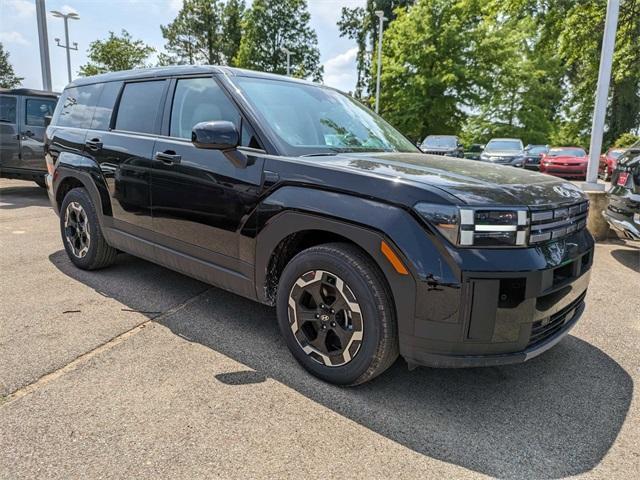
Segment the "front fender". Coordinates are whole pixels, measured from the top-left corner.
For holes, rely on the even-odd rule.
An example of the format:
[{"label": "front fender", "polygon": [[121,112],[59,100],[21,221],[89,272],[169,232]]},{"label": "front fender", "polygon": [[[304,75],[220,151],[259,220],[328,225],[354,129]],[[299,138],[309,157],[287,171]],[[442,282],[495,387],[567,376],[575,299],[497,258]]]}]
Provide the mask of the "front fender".
[{"label": "front fender", "polygon": [[[279,189],[261,203],[257,211],[257,234],[255,264],[257,297],[267,303],[265,288],[271,256],[282,240],[294,233],[312,230],[318,230],[333,233],[349,239],[370,254],[385,276],[393,294],[400,333],[413,334],[415,310],[416,281],[456,283],[457,279],[455,269],[451,268],[432,237],[409,212],[399,207],[341,193],[292,186]],[[411,275],[399,275],[380,250],[382,240],[386,240],[397,252]]]}]

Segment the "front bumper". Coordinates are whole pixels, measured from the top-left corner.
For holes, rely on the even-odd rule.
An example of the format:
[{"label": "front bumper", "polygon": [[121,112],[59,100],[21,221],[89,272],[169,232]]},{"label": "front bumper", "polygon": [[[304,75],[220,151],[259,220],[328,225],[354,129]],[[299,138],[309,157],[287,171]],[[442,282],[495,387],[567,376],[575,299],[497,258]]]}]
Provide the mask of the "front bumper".
[{"label": "front bumper", "polygon": [[555,165],[552,164],[550,165],[543,166],[540,168],[540,172],[555,176],[568,179],[575,178],[580,179],[585,177],[587,172],[586,166],[565,166]]},{"label": "front bumper", "polygon": [[[577,233],[565,241],[553,242],[545,246],[520,250],[485,251],[476,253],[466,252],[466,256],[475,256],[477,263],[462,261],[472,268],[486,266],[484,271],[462,271],[460,285],[440,286],[419,281],[417,285],[414,335],[400,335],[401,354],[412,365],[422,365],[434,367],[466,367],[489,366],[524,362],[544,352],[559,342],[578,321],[583,312],[593,257],[593,239],[586,230]],[[492,268],[497,271],[485,271]]]},{"label": "front bumper", "polygon": [[616,214],[605,209],[602,214],[612,228],[623,235],[623,236],[632,240],[640,240],[640,225],[634,222],[633,216],[616,215]]}]

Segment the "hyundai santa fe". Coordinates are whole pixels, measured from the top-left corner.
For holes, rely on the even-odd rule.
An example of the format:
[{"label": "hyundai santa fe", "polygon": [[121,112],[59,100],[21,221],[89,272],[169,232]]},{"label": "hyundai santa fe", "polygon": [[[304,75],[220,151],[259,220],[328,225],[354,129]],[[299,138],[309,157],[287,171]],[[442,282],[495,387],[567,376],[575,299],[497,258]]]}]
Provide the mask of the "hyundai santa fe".
[{"label": "hyundai santa fe", "polygon": [[78,268],[92,270],[110,266],[120,251],[138,256],[275,308],[280,329],[295,359],[314,375],[340,385],[356,385],[378,376],[401,355],[410,366],[461,367],[525,362],[554,346],[576,323],[584,310],[594,244],[586,226],[588,203],[583,193],[569,182],[530,171],[424,154],[400,133],[359,102],[331,88],[280,76],[215,66],[183,66],[112,73],[79,79],[66,87],[47,130],[46,149],[48,193],[59,218],[62,241],[70,259]]}]

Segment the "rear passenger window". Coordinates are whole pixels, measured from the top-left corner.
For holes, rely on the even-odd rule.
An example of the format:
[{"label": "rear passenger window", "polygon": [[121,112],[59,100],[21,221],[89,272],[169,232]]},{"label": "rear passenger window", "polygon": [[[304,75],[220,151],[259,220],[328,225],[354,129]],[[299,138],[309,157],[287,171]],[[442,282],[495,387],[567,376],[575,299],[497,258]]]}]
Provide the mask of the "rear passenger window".
[{"label": "rear passenger window", "polygon": [[120,100],[115,127],[116,130],[145,133],[156,133],[157,118],[165,85],[165,80],[158,81],[139,82],[126,84]]},{"label": "rear passenger window", "polygon": [[91,128],[95,130],[108,130],[110,126],[112,113],[120,91],[122,87],[122,82],[109,82],[104,84],[101,94],[97,102],[94,113]]},{"label": "rear passenger window", "polygon": [[102,88],[102,84],[94,84],[78,87],[72,87],[65,90],[60,98],[58,107],[54,115],[53,124],[61,126],[81,128],[88,128],[91,124],[95,106]]},{"label": "rear passenger window", "polygon": [[16,112],[17,103],[15,97],[5,96],[0,96],[0,122],[15,124],[17,115]]},{"label": "rear passenger window", "polygon": [[26,125],[41,127],[45,127],[45,116],[52,116],[57,103],[55,100],[43,99],[27,99],[26,104],[25,121]]}]

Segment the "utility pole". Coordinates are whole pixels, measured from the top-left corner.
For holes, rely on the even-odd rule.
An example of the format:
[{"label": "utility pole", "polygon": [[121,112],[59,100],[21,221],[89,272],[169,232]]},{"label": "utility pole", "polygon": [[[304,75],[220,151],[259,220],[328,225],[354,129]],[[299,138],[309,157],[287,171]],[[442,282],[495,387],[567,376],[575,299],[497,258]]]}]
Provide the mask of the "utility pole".
[{"label": "utility pole", "polygon": [[36,0],[36,14],[38,34],[40,55],[43,90],[48,91],[52,91],[52,87],[50,61],[48,42],[48,37],[46,19],[46,11],[45,0]]},{"label": "utility pole", "polygon": [[375,112],[378,113],[379,111],[379,105],[380,85],[381,69],[382,49],[383,27],[383,22],[388,20],[384,15],[384,11],[379,10],[374,13],[379,19],[378,44],[377,74],[376,83]]},{"label": "utility pole", "polygon": [[586,183],[582,184],[584,190],[603,191],[605,185],[597,183],[597,177],[600,152],[601,152],[605,120],[612,66],[619,11],[620,0],[608,0],[607,11],[602,46],[598,80],[592,125]]},{"label": "utility pole", "polygon": [[78,50],[78,45],[75,41],[73,44],[73,47],[70,46],[68,28],[68,20],[71,19],[77,20],[80,18],[77,13],[73,12],[67,14],[63,14],[62,12],[53,10],[55,11],[51,11],[54,17],[63,18],[64,22],[65,40],[65,45],[60,45],[60,39],[56,38],[55,40],[58,47],[65,48],[66,50],[67,66],[68,78],[68,82],[71,83],[72,79],[71,69],[70,54],[70,50]]},{"label": "utility pole", "polygon": [[291,71],[290,64],[290,57],[292,52],[288,49],[284,47],[282,47],[281,50],[286,54],[287,68],[287,76],[290,76],[290,69]]}]

